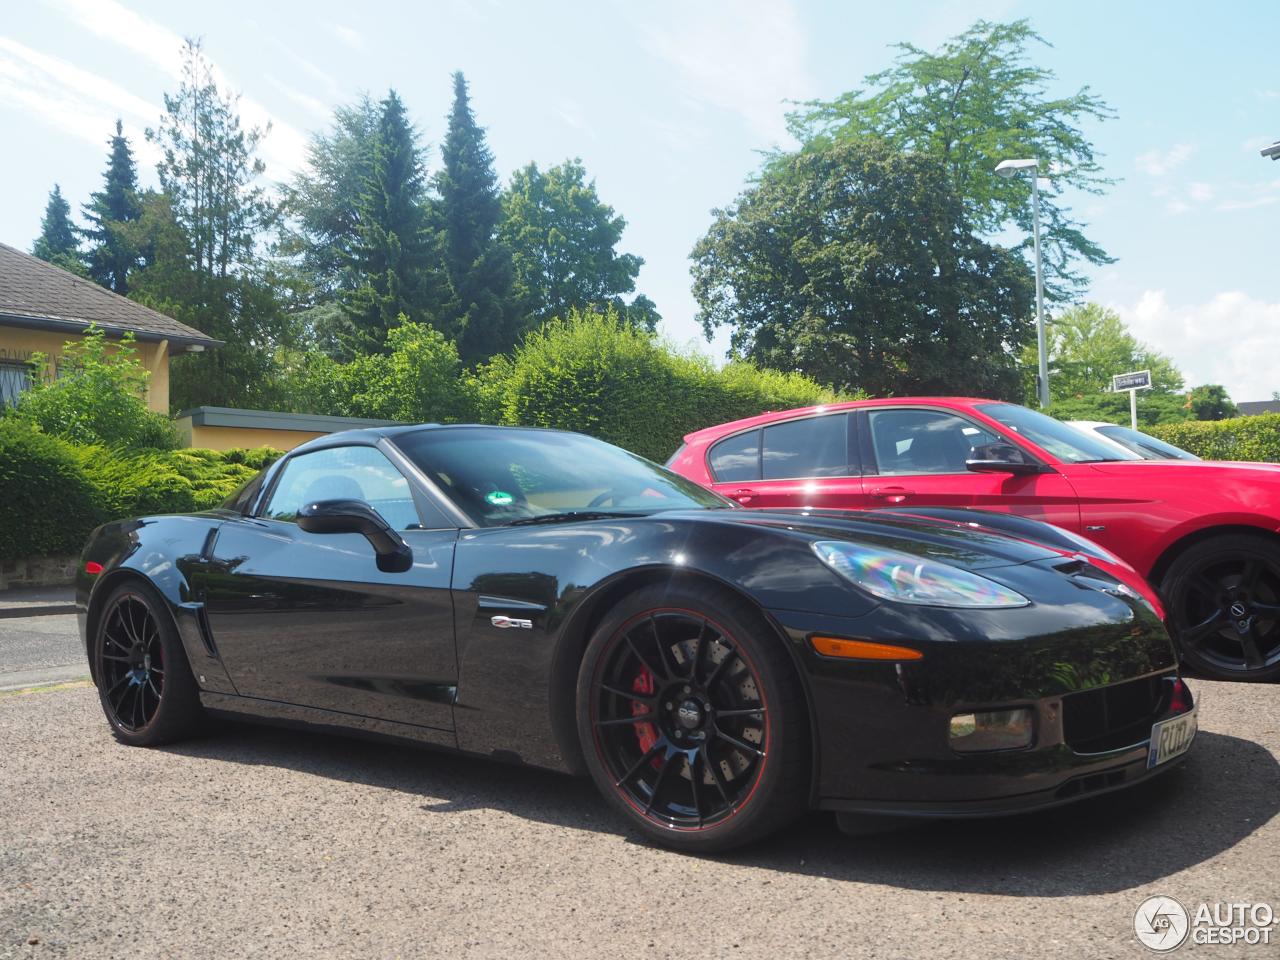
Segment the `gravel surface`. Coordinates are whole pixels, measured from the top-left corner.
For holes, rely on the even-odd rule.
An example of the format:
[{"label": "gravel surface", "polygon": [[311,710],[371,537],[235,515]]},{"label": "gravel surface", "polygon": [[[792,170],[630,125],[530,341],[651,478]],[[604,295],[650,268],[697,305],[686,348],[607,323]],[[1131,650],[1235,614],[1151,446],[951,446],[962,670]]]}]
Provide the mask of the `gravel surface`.
[{"label": "gravel surface", "polygon": [[[1268,900],[1280,911],[1280,686],[1199,683],[1203,730],[1186,767],[1138,789],[1054,811],[1008,820],[927,824],[866,837],[843,837],[830,816],[814,815],[772,840],[732,856],[703,860],[645,846],[616,821],[587,781],[446,754],[278,729],[228,725],[201,739],[161,750],[130,749],[112,741],[91,687],[0,696],[0,957],[618,957],[1069,957],[1151,957],[1133,936],[1133,911],[1148,895],[1167,894],[1185,903]],[[1280,946],[1185,945],[1180,952],[1276,957]]]}]

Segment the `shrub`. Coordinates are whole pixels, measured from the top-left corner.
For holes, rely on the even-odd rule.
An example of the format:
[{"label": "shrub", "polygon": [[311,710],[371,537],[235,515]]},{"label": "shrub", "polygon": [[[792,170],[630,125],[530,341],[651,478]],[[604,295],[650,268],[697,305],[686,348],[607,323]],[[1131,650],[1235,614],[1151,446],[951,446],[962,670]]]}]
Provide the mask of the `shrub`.
[{"label": "shrub", "polygon": [[31,424],[8,416],[0,422],[0,501],[4,504],[6,520],[0,526],[0,559],[7,560],[36,555],[73,553],[81,548],[89,531],[103,519],[93,488],[70,444],[47,435]]},{"label": "shrub", "polygon": [[719,370],[705,357],[677,352],[649,333],[633,327],[611,310],[603,314],[592,311],[576,312],[529,335],[511,358],[499,357],[478,372],[471,388],[482,419],[498,423],[563,428],[593,435],[657,461],[666,459],[692,430],[763,412],[836,400],[837,395],[801,375],[762,371],[747,363],[736,363]]},{"label": "shrub", "polygon": [[1189,451],[1205,459],[1280,463],[1280,414],[1264,414],[1213,421],[1190,421],[1161,425],[1147,429],[1152,435]]},{"label": "shrub", "polygon": [[148,408],[143,398],[149,373],[136,358],[132,334],[109,346],[102,330],[90,325],[81,341],[67,341],[55,372],[49,359],[39,355],[35,361],[40,371],[31,389],[22,394],[15,415],[40,426],[45,433],[81,444],[121,445],[136,448],[174,449],[178,444],[178,435],[167,417]]},{"label": "shrub", "polygon": [[197,449],[134,451],[97,445],[76,445],[49,435],[23,419],[8,418],[0,423],[0,494],[16,521],[0,526],[0,559],[79,552],[94,526],[110,520],[151,514],[188,512],[215,507],[281,453],[267,448],[221,452]]}]

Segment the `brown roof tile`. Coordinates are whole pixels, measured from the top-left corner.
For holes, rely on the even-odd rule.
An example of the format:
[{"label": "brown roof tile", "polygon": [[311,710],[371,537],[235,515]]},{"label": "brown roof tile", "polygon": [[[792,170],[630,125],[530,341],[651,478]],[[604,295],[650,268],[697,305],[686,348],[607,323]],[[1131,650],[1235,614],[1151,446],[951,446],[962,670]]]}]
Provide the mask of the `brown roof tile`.
[{"label": "brown roof tile", "polygon": [[96,284],[7,245],[0,243],[0,324],[11,323],[27,326],[74,330],[94,323],[110,333],[132,331],[139,340],[166,340],[187,344],[220,345],[218,341],[166,315],[116,294]]}]

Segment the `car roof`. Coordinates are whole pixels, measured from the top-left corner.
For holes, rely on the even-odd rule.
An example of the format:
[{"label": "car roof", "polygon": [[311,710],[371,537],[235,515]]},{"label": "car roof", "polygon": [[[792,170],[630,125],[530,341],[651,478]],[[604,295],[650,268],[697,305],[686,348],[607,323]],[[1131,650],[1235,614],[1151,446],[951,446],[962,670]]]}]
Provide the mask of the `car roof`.
[{"label": "car roof", "polygon": [[570,433],[574,432],[549,428],[466,423],[456,424],[422,423],[366,427],[332,433],[305,442],[289,452],[294,453],[352,444],[374,444],[380,439],[386,438],[393,439],[400,436],[425,431],[446,431],[464,428],[513,433],[518,432]]},{"label": "car roof", "polygon": [[758,415],[704,428],[686,435],[683,439],[688,443],[786,419],[791,419],[816,414],[882,406],[916,405],[969,408],[979,404],[1004,402],[990,398],[943,396],[908,396],[900,397],[869,399],[831,403],[780,411],[770,411]]}]

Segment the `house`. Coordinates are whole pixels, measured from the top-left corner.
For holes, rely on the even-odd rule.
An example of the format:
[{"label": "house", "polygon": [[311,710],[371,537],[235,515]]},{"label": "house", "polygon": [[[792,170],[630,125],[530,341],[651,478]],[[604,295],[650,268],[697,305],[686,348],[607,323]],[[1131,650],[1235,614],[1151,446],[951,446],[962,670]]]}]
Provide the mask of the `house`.
[{"label": "house", "polygon": [[1249,416],[1273,413],[1280,413],[1280,400],[1269,400],[1265,401],[1241,402],[1236,405],[1241,416]]},{"label": "house", "polygon": [[132,333],[136,339],[137,357],[150,373],[147,402],[150,409],[169,414],[169,362],[172,355],[215,348],[222,344],[193,328],[15,248],[0,243],[0,405],[14,404],[20,392],[30,386],[32,370],[29,364],[34,353],[46,354],[56,366],[65,342],[77,340],[92,323],[104,331],[110,339]]}]

